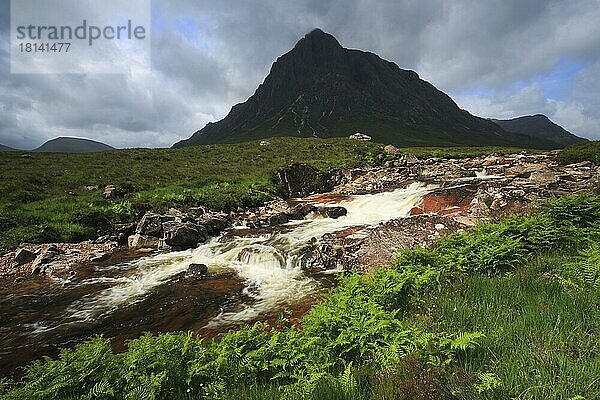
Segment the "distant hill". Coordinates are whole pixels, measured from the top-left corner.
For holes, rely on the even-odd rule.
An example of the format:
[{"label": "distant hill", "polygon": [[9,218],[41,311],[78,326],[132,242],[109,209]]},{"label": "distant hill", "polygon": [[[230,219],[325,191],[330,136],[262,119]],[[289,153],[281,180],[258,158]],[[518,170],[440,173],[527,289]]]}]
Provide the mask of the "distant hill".
[{"label": "distant hill", "polygon": [[14,151],[15,149],[0,144],[0,151]]},{"label": "distant hill", "polygon": [[581,138],[569,132],[562,127],[553,122],[545,115],[538,114],[531,116],[525,116],[507,120],[493,120],[505,130],[509,132],[530,136],[535,138],[554,141],[557,145],[557,149],[570,145],[585,141],[588,139]]},{"label": "distant hill", "polygon": [[64,137],[60,137],[48,141],[33,151],[38,152],[55,152],[78,153],[98,152],[116,150],[112,147],[103,143],[87,139]]},{"label": "distant hill", "polygon": [[419,77],[416,72],[402,69],[372,53],[344,48],[332,35],[316,29],[300,40],[292,50],[277,59],[264,81],[246,102],[235,105],[224,119],[215,123],[209,123],[186,140],[176,143],[173,147],[224,142],[239,142],[274,136],[332,137],[349,135],[358,132],[370,135],[374,141],[402,146],[494,145],[545,148],[556,147],[554,142],[529,136],[506,132],[492,121],[474,116],[459,107],[450,97]]}]

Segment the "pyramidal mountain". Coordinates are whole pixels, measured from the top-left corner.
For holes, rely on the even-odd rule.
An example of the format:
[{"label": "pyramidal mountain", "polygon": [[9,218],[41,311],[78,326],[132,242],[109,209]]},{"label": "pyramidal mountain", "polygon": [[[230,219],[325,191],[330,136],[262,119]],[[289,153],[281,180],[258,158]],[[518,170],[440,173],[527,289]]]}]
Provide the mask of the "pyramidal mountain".
[{"label": "pyramidal mountain", "polygon": [[346,136],[358,132],[372,136],[374,141],[402,146],[497,145],[544,148],[558,147],[553,141],[517,133],[507,132],[493,121],[477,117],[462,109],[447,95],[419,77],[416,72],[402,69],[372,53],[345,48],[331,35],[317,28],[300,40],[292,50],[277,59],[264,81],[246,102],[235,105],[224,119],[214,123],[209,123],[186,140],[176,143],[173,147],[229,142],[239,142],[275,136],[331,137]]},{"label": "pyramidal mountain", "polygon": [[547,116],[540,114],[535,115],[526,116],[505,120],[492,120],[508,132],[526,135],[545,140],[550,140],[558,144],[557,148],[571,145],[588,140],[579,137],[571,133],[562,127],[553,122]]},{"label": "pyramidal mountain", "polygon": [[88,139],[67,137],[59,137],[54,139],[53,139],[46,142],[39,147],[33,150],[35,152],[53,152],[76,153],[82,153],[99,152],[115,150],[115,148],[100,142]]}]

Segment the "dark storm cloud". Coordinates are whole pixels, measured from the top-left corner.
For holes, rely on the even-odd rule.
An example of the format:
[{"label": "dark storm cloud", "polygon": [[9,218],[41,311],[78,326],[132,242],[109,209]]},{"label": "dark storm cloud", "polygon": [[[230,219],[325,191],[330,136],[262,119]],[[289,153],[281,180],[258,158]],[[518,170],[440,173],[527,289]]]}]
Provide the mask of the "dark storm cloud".
[{"label": "dark storm cloud", "polygon": [[[372,51],[404,68],[412,69],[455,98],[460,105],[483,116],[507,118],[530,113],[545,113],[575,133],[600,138],[600,106],[598,98],[600,70],[600,10],[597,0],[553,1],[531,0],[476,1],[323,0],[292,1],[284,0],[241,0],[221,1],[153,0],[152,71],[118,75],[10,75],[8,71],[6,0],[2,0],[0,44],[0,143],[30,148],[58,135],[86,136],[117,146],[166,146],[189,135],[209,121],[223,117],[233,104],[246,100],[264,78],[274,60],[292,47],[299,38],[317,26],[335,35],[344,46]],[[582,65],[574,76],[565,77],[561,98],[553,98],[536,79],[551,73],[560,62]]]}]

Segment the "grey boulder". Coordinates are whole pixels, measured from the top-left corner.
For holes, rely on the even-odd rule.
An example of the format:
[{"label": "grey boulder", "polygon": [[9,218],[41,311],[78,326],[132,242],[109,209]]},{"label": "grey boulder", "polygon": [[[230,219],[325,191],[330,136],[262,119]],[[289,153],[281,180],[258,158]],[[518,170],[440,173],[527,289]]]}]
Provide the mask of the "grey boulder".
[{"label": "grey boulder", "polygon": [[206,241],[209,237],[208,233],[205,227],[192,222],[182,222],[171,221],[163,223],[163,238],[165,243],[174,249],[181,250],[192,248],[197,246],[198,243]]},{"label": "grey boulder", "polygon": [[347,215],[347,209],[343,207],[339,206],[334,206],[332,207],[322,207],[320,210],[321,214],[329,218],[337,219],[338,218]]},{"label": "grey boulder", "polygon": [[58,248],[55,245],[51,245],[39,253],[33,262],[32,267],[32,274],[43,274],[46,268],[51,262],[57,258],[60,252]]},{"label": "grey boulder", "polygon": [[128,246],[131,248],[136,249],[151,248],[155,249],[159,247],[160,239],[154,236],[151,236],[139,234],[135,234],[128,237]]},{"label": "grey boulder", "polygon": [[14,266],[20,266],[24,264],[28,263],[36,259],[36,254],[24,248],[20,248],[22,249],[17,250],[13,263]]}]

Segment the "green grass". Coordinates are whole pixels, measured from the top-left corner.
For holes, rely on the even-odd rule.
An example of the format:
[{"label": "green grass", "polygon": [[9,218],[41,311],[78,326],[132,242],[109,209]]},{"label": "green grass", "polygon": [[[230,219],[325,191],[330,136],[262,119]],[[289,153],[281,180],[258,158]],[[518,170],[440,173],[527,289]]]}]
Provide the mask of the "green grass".
[{"label": "green grass", "polygon": [[[347,137],[351,134],[358,132],[371,136],[374,141],[386,144],[390,143],[398,147],[428,147],[433,143],[441,147],[461,147],[466,148],[474,146],[515,146],[543,149],[556,149],[556,143],[543,139],[518,135],[510,138],[496,135],[482,134],[476,131],[465,133],[463,127],[450,127],[446,125],[436,126],[428,126],[424,125],[400,127],[396,124],[374,119],[358,120],[354,118],[351,122],[336,121],[333,126],[321,126],[317,127],[319,138]],[[205,137],[206,143],[233,143],[243,141],[256,140],[278,136],[286,136],[312,138],[315,133],[310,125],[299,130],[297,125],[291,120],[285,119],[278,122],[276,127],[264,125],[250,130],[233,130],[224,135],[220,133],[218,137]]]},{"label": "green grass", "polygon": [[487,371],[495,374],[502,383],[502,387],[494,393],[481,397],[493,399],[569,399],[577,395],[590,399],[600,398],[600,290],[591,288],[586,290],[568,290],[550,273],[570,263],[572,255],[553,252],[535,259],[526,266],[510,274],[492,277],[478,275],[465,277],[435,296],[428,298],[415,322],[435,331],[456,331],[477,330],[484,334],[478,353],[461,361],[460,366],[471,374]]},{"label": "green grass", "polygon": [[31,364],[21,382],[0,382],[0,399],[48,399],[67,398],[90,399],[366,399],[594,399],[600,397],[600,289],[597,284],[600,268],[600,250],[595,243],[600,239],[600,198],[586,194],[550,200],[534,216],[516,216],[441,239],[434,247],[402,251],[390,265],[363,276],[354,274],[340,278],[340,285],[306,315],[297,328],[283,315],[275,328],[259,323],[232,331],[208,342],[182,332],[155,336],[148,334],[130,342],[124,354],[112,353],[109,341],[100,337],[79,345],[75,350],[63,350],[59,358]]},{"label": "green grass", "polygon": [[0,154],[0,191],[3,195],[3,201],[22,201],[41,200],[50,196],[65,196],[70,191],[80,195],[86,193],[84,185],[129,185],[132,190],[145,190],[168,186],[182,182],[189,183],[236,178],[240,180],[262,178],[277,170],[281,166],[293,162],[303,162],[324,169],[357,164],[370,152],[377,152],[380,145],[341,139],[322,140],[310,139],[277,138],[270,140],[271,145],[261,146],[256,142],[226,145],[210,145],[176,149],[135,149],[89,154],[39,153],[27,153],[27,157],[13,152]]},{"label": "green grass", "polygon": [[600,141],[592,141],[590,142],[583,142],[567,147],[560,152],[559,157],[559,161],[563,164],[567,164],[576,163],[584,161],[590,161],[600,166]]}]

